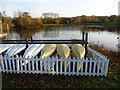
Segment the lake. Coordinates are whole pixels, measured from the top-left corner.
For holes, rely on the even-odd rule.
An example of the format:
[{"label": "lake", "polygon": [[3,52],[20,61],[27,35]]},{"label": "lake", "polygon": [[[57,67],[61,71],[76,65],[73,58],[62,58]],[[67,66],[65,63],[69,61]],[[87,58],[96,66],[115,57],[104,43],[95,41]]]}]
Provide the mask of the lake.
[{"label": "lake", "polygon": [[120,33],[116,30],[118,29],[112,28],[105,28],[101,26],[96,25],[92,26],[94,25],[73,25],[69,26],[59,26],[49,27],[45,27],[40,29],[32,30],[13,30],[11,31],[9,36],[6,37],[7,41],[8,39],[11,40],[9,39],[16,40],[24,40],[26,37],[29,38],[32,36],[34,40],[45,39],[50,39],[48,40],[55,39],[53,40],[62,39],[81,39],[82,37],[82,31],[84,31],[88,32],[89,38],[88,37],[89,43],[90,44],[97,44],[103,46],[105,48],[110,49],[116,51],[118,50],[118,36],[120,36]]}]

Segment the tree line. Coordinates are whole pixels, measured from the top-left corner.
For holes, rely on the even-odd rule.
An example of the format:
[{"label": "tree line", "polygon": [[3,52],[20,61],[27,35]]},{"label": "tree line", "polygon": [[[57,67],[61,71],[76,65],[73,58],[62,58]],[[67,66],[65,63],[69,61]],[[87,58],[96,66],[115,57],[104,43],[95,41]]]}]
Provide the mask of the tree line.
[{"label": "tree line", "polygon": [[35,18],[31,17],[31,15],[27,12],[16,12],[14,13],[14,17],[9,17],[4,13],[6,12],[2,13],[0,13],[1,14],[2,14],[2,24],[4,29],[6,27],[6,23],[7,25],[8,23],[10,28],[27,29],[34,28],[39,28],[43,26],[45,24],[59,24],[57,25],[64,24],[69,24],[67,25],[72,24],[92,24],[90,23],[94,24],[99,23],[97,24],[102,23],[107,23],[116,22],[120,22],[120,16],[115,15],[107,16],[87,16],[85,15],[73,17],[63,17],[53,18],[49,17],[45,18],[38,17],[40,18]]}]

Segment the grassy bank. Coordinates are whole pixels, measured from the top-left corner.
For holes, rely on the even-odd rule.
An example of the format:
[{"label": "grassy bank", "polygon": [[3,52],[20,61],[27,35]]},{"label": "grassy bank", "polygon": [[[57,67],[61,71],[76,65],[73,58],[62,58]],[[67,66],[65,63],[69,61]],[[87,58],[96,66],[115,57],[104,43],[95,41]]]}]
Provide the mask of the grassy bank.
[{"label": "grassy bank", "polygon": [[110,22],[108,23],[98,23],[98,25],[102,25],[106,28],[120,28],[120,22]]},{"label": "grassy bank", "polygon": [[69,24],[43,24],[43,26],[60,26],[67,25]]},{"label": "grassy bank", "polygon": [[[15,30],[13,29],[20,31],[18,30],[23,30],[30,29],[28,30],[36,29],[40,29],[44,27],[51,27],[62,26],[66,26],[79,25],[84,25],[86,27],[85,25],[98,25],[105,27],[104,28],[108,27],[106,28],[116,28],[120,27],[120,23],[116,22],[111,22],[109,23],[88,23],[74,24],[43,24],[40,26],[26,27],[16,27],[13,25],[10,27],[8,28],[11,30]],[[5,26],[3,30],[4,30],[5,33],[7,30]],[[95,26],[93,26],[93,27],[94,27]]]},{"label": "grassy bank", "polygon": [[96,45],[92,45],[91,47],[104,54],[109,57],[110,61],[109,67],[109,71],[108,76],[104,77],[96,77],[82,76],[76,77],[78,76],[74,76],[54,75],[49,75],[33,74],[8,74],[4,73],[2,76],[3,84],[3,88],[120,88],[120,84],[119,86],[120,80],[120,63],[118,53],[110,50],[107,50],[100,46]]},{"label": "grassy bank", "polygon": [[85,23],[82,25],[120,25],[120,22],[107,22],[105,23]]}]

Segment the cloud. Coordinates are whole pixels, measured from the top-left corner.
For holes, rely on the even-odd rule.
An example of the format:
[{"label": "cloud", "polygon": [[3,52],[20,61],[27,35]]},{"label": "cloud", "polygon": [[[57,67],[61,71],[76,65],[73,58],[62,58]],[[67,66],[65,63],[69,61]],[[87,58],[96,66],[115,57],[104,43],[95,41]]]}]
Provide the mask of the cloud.
[{"label": "cloud", "polygon": [[116,14],[118,13],[117,9],[118,11],[118,5],[117,7],[118,3],[117,0],[116,1],[114,0],[104,0],[104,2],[100,0],[0,0],[0,10],[2,9],[7,11],[8,13],[8,14],[12,15],[14,11],[20,10],[23,11],[28,11],[32,15],[36,17],[36,16],[40,17],[42,13],[48,12],[59,13],[61,17],[62,16],[72,16],[89,15],[109,15]]},{"label": "cloud", "polygon": [[97,1],[98,2],[102,0],[0,0],[0,2],[68,2],[66,3],[73,2],[96,2]]},{"label": "cloud", "polygon": [[[61,2],[61,0],[0,0],[1,2]],[[67,1],[68,2],[69,0],[64,0],[65,3]],[[71,0],[70,0],[71,1]]]},{"label": "cloud", "polygon": [[3,2],[5,3],[0,3],[0,9],[1,13],[3,11],[5,11],[8,16],[13,16],[14,12],[17,11],[23,11],[24,9],[20,6],[17,4],[7,2],[9,3],[7,3]]}]

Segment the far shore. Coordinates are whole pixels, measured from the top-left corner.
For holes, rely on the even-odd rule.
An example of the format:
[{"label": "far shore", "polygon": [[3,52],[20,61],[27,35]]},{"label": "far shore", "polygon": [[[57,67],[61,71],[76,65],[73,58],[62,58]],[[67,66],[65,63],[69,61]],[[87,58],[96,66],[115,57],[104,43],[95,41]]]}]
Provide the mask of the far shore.
[{"label": "far shore", "polygon": [[[96,27],[100,28],[98,27],[101,26],[104,28],[106,27],[115,28],[119,28],[120,24],[120,23],[115,22],[113,23],[92,23],[78,24],[44,24],[38,27],[28,28],[18,27],[20,28],[11,27],[10,29],[22,30],[29,29],[39,29],[45,27],[51,27],[62,26],[66,26],[79,25],[86,27],[92,27],[92,28]],[[91,25],[92,25],[93,26],[91,26]]]}]

